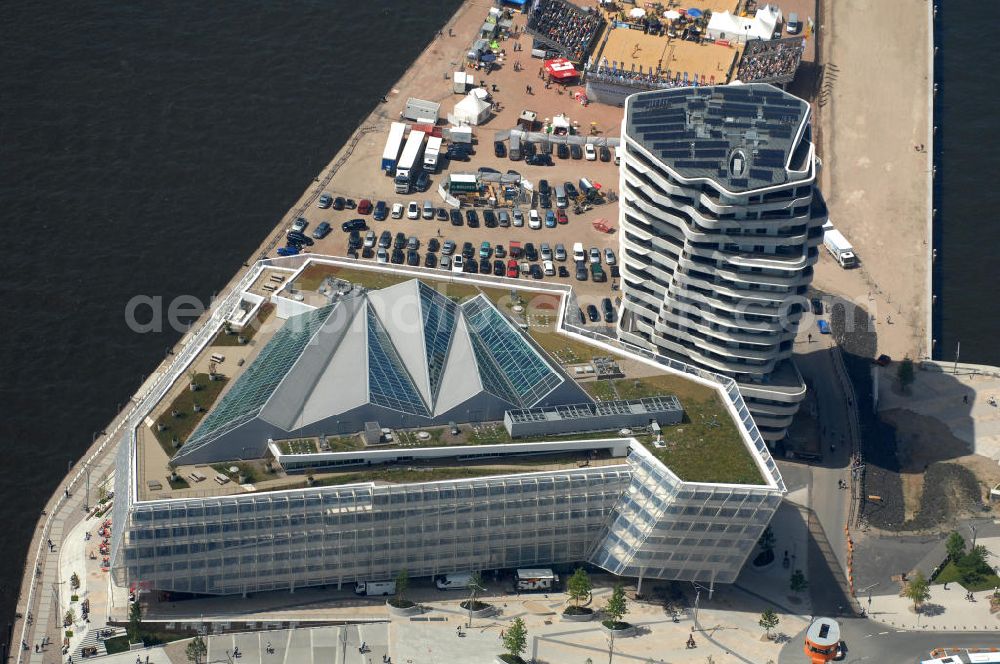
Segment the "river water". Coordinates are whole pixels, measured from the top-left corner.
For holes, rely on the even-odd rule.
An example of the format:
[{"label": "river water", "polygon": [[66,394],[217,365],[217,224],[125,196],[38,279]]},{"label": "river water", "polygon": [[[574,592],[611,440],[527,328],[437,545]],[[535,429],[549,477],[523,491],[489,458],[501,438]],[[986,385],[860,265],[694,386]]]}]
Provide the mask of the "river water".
[{"label": "river water", "polygon": [[91,442],[93,432],[105,426],[180,335],[174,330],[136,335],[125,323],[125,306],[136,294],[170,300],[184,294],[204,301],[224,285],[457,8],[459,0],[425,3],[397,0],[210,3],[188,1],[128,3],[98,0],[84,3],[14,3],[4,8],[4,46],[0,51],[0,186],[5,234],[10,240],[1,261],[0,300],[3,304],[0,351],[0,521],[6,529],[0,541],[0,619],[12,617],[28,543],[42,505]]}]

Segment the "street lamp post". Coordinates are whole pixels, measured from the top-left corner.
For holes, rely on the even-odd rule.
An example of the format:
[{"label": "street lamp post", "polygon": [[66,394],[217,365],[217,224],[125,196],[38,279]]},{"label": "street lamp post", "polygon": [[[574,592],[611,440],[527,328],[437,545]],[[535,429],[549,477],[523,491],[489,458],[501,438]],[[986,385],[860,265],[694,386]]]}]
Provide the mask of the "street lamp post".
[{"label": "street lamp post", "polygon": [[972,541],[972,549],[975,549],[976,545],[977,529],[974,524],[969,524],[969,527],[972,533],[973,538]]}]

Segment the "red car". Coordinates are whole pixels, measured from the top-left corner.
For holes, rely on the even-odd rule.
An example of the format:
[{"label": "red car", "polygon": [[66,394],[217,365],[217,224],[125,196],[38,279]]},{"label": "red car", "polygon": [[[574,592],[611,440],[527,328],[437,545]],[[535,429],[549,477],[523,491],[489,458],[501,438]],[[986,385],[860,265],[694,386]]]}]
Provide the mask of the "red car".
[{"label": "red car", "polygon": [[558,224],[568,224],[568,218],[564,210],[560,208],[556,212],[556,219]]},{"label": "red car", "polygon": [[366,215],[371,213],[373,208],[372,202],[368,199],[363,199],[358,203],[357,210],[358,214]]},{"label": "red car", "polygon": [[519,267],[517,261],[513,259],[509,259],[507,262],[507,277],[513,278],[517,278],[519,275]]}]

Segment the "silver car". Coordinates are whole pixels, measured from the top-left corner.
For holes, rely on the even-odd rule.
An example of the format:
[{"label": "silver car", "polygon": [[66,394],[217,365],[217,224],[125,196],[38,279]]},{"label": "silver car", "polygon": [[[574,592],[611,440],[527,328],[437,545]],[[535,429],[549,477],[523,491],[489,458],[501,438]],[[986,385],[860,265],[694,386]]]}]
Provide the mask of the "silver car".
[{"label": "silver car", "polygon": [[513,226],[518,227],[524,227],[524,217],[522,211],[519,209],[514,209],[512,212],[512,222]]},{"label": "silver car", "polygon": [[566,250],[563,244],[560,243],[555,245],[554,257],[558,261],[565,261],[567,258]]}]

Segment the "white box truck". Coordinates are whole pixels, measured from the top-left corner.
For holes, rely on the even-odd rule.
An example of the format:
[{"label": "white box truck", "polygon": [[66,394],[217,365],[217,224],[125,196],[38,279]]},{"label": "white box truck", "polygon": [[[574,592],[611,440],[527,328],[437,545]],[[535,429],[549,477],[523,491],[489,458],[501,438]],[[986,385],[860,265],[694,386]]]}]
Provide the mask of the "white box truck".
[{"label": "white box truck", "polygon": [[856,267],[858,262],[852,246],[843,235],[830,225],[824,232],[824,243],[827,249],[837,262],[845,269]]},{"label": "white box truck", "polygon": [[519,590],[552,590],[555,585],[558,581],[558,575],[554,574],[551,569],[517,569],[515,572],[515,587]]},{"label": "white box truck", "polygon": [[432,136],[428,138],[423,157],[424,170],[429,173],[433,173],[437,171],[438,164],[443,138]]},{"label": "white box truck", "polygon": [[395,169],[402,145],[406,126],[404,123],[396,122],[392,122],[381,162],[381,168],[386,175],[391,175]]},{"label": "white box truck", "polygon": [[354,592],[358,595],[363,596],[388,596],[395,595],[396,591],[396,585],[395,581],[361,581],[356,583]]},{"label": "white box truck", "polygon": [[394,182],[396,193],[403,194],[409,193],[411,185],[422,163],[420,159],[425,133],[417,130],[411,130],[396,168],[396,173]]}]

